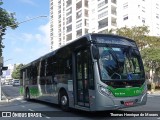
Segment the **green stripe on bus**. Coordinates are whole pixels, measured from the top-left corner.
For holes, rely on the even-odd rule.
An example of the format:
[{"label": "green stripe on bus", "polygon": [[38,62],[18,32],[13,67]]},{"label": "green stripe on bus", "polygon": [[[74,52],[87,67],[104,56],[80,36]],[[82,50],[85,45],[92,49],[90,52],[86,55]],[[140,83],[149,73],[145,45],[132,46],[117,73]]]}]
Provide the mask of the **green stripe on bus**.
[{"label": "green stripe on bus", "polygon": [[[33,96],[39,96],[39,92],[38,88],[30,88],[30,95]],[[24,91],[23,87],[20,87],[19,91],[20,95],[24,95]]]},{"label": "green stripe on bus", "polygon": [[113,87],[109,86],[107,87],[112,93],[115,97],[129,97],[138,96],[142,94],[144,90],[144,85],[141,86],[143,87],[134,87],[122,88],[118,88],[114,89]]},{"label": "green stripe on bus", "polygon": [[29,89],[30,91],[30,95],[33,96],[39,96],[39,92],[38,88],[31,88]]},{"label": "green stripe on bus", "polygon": [[19,89],[20,95],[24,95],[24,92],[23,87],[20,87]]}]

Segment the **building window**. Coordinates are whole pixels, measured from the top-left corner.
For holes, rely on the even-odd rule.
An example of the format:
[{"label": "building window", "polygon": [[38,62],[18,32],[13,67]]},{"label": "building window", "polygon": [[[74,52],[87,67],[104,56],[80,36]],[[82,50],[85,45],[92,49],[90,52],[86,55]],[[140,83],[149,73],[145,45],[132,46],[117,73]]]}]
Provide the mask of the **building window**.
[{"label": "building window", "polygon": [[85,29],[85,34],[89,33],[88,32],[88,29]]},{"label": "building window", "polygon": [[67,26],[66,30],[67,28],[67,32],[73,31],[72,30],[72,25],[68,25],[70,26]]},{"label": "building window", "polygon": [[127,9],[128,7],[128,3],[124,3],[126,4],[123,4],[123,9]]},{"label": "building window", "polygon": [[67,0],[66,3],[66,7],[70,6],[72,4],[72,0]]},{"label": "building window", "polygon": [[98,29],[100,29],[108,26],[108,18],[106,18],[98,22]]},{"label": "building window", "polygon": [[117,0],[111,0],[112,3],[116,4],[117,2]]},{"label": "building window", "polygon": [[76,15],[76,19],[78,19],[82,17],[82,10],[81,10],[77,12]]},{"label": "building window", "polygon": [[82,36],[82,29],[81,29],[77,31],[76,32],[76,37],[78,37]]},{"label": "building window", "polygon": [[99,8],[107,4],[108,4],[108,0],[104,0],[106,1],[103,1],[98,4],[98,8]]},{"label": "building window", "polygon": [[88,7],[88,0],[85,0],[85,7],[89,8]]},{"label": "building window", "polygon": [[88,19],[85,19],[85,26],[88,27],[89,27],[89,23]]},{"label": "building window", "polygon": [[103,12],[98,15],[98,19],[99,19],[108,15],[108,11],[105,11]]},{"label": "building window", "polygon": [[71,16],[67,18],[66,24],[68,24],[72,22],[72,16]]},{"label": "building window", "polygon": [[98,10],[98,12],[100,12],[106,10],[107,10],[108,6],[104,7],[103,8]]},{"label": "building window", "polygon": [[76,29],[80,28],[81,26],[82,28],[82,22],[81,22],[76,25]]},{"label": "building window", "polygon": [[156,9],[159,9],[159,5],[160,4],[156,3]]},{"label": "building window", "polygon": [[123,16],[123,20],[127,20],[128,18],[128,14]]},{"label": "building window", "polygon": [[117,19],[112,17],[111,20],[111,25],[116,27],[117,25]]},{"label": "building window", "polygon": [[159,19],[159,14],[156,14],[156,18]]},{"label": "building window", "polygon": [[67,41],[72,40],[72,33],[71,33],[67,35]]},{"label": "building window", "polygon": [[145,18],[142,18],[142,23],[145,23]]},{"label": "building window", "polygon": [[82,8],[82,1],[79,1],[76,5],[76,10],[77,10],[81,8]]},{"label": "building window", "polygon": [[85,17],[88,17],[88,10],[85,9]]},{"label": "building window", "polygon": [[117,15],[116,8],[117,7],[111,6],[111,14],[113,15]]},{"label": "building window", "polygon": [[72,8],[69,8],[66,12],[66,16],[67,16],[71,14],[72,14]]}]

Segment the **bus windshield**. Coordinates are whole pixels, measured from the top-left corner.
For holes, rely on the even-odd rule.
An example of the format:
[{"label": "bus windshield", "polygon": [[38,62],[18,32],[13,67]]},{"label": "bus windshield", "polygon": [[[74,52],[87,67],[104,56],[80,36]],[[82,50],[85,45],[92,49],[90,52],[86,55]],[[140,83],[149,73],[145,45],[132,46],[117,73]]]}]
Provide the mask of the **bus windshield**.
[{"label": "bus windshield", "polygon": [[98,45],[100,57],[99,61],[99,65],[101,78],[103,80],[120,80],[118,79],[127,80],[140,80],[144,79],[144,73],[142,65],[142,63],[139,51],[135,48],[131,47],[132,46],[118,45],[110,46],[106,44],[105,46],[103,45]]}]

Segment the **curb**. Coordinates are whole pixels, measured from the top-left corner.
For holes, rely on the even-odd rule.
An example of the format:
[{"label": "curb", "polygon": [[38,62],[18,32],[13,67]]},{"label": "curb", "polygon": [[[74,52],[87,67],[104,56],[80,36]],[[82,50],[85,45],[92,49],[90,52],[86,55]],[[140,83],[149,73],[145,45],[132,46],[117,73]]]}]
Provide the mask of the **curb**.
[{"label": "curb", "polygon": [[2,97],[0,98],[2,98],[0,102],[0,103],[3,102],[7,102],[8,104],[9,100],[6,95],[2,92]]},{"label": "curb", "polygon": [[160,95],[160,91],[153,91],[155,92],[148,91],[147,94],[154,95],[154,94],[159,95]]}]

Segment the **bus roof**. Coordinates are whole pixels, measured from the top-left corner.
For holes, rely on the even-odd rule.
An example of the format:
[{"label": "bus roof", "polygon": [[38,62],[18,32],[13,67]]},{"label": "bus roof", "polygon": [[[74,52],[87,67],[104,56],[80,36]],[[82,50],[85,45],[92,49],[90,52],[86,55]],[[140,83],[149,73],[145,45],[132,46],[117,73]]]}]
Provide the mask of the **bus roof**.
[{"label": "bus roof", "polygon": [[105,34],[93,33],[89,33],[87,34],[82,36],[74,40],[73,40],[70,42],[64,45],[59,48],[44,55],[33,61],[22,67],[22,69],[28,66],[30,66],[30,65],[35,63],[36,62],[42,60],[40,59],[44,59],[55,54],[56,53],[60,50],[64,48],[69,45],[71,45],[75,43],[84,38],[88,38],[84,40],[88,42],[90,41],[91,43],[94,39],[95,41],[95,37],[101,37],[99,36],[104,37],[102,36],[107,37],[112,37],[116,38],[117,37],[123,39],[125,39],[131,42],[135,42],[135,41],[129,38],[113,34]]}]

